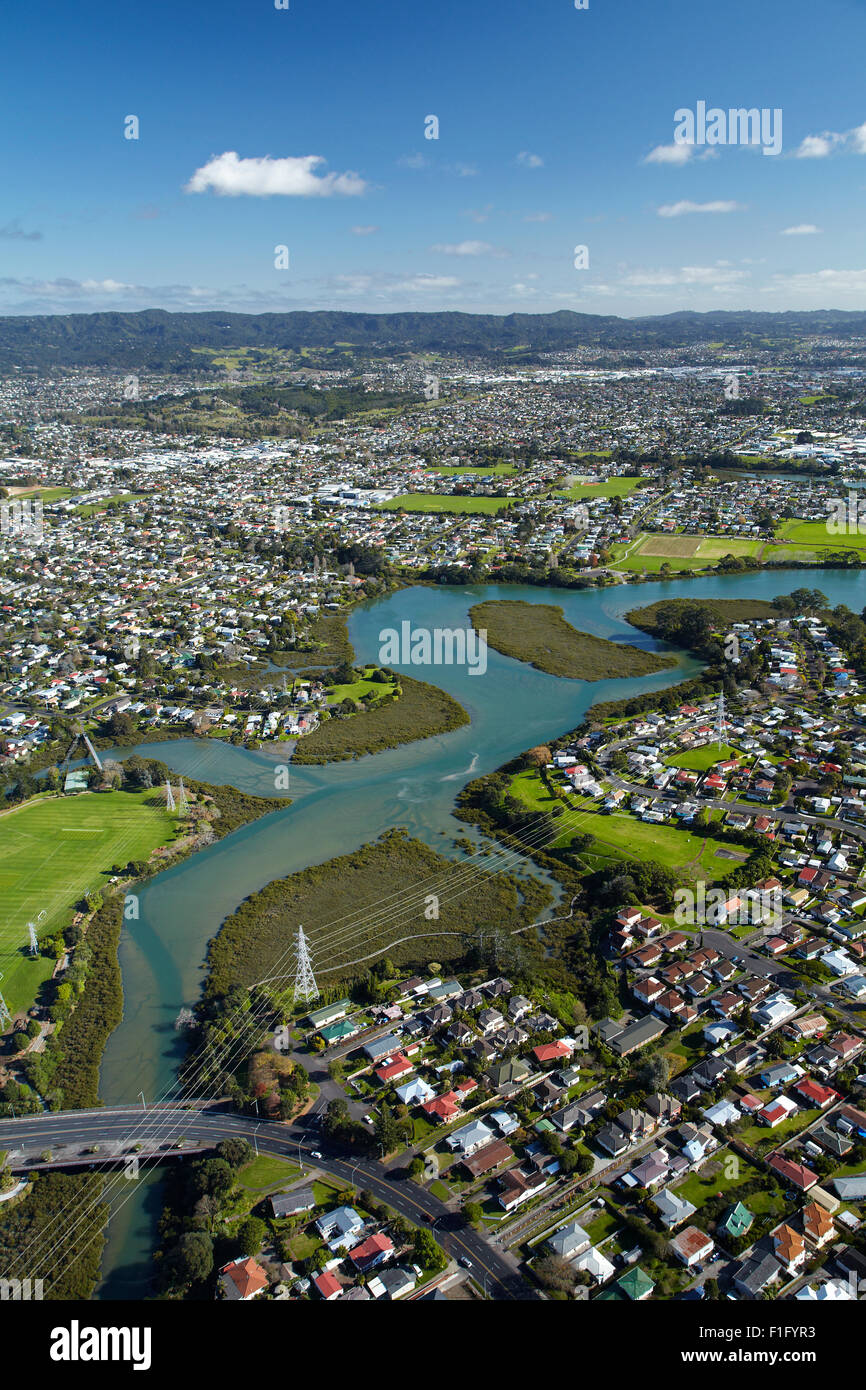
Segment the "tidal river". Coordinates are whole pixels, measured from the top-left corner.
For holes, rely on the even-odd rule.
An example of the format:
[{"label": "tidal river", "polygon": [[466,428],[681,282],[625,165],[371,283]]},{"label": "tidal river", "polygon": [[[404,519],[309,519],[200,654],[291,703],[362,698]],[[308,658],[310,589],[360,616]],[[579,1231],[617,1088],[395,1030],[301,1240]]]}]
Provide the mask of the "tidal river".
[{"label": "tidal river", "polygon": [[[467,781],[489,772],[527,748],[578,726],[590,705],[683,681],[701,669],[695,659],[680,653],[677,667],[639,678],[588,683],[549,676],[490,650],[484,675],[453,666],[404,669],[445,689],[467,709],[472,722],[450,733],[351,762],[291,769],[288,793],[275,792],[274,758],[210,740],[189,739],[145,744],[135,751],[161,759],[177,773],[275,798],[275,812],[148,882],[140,896],[140,920],[125,926],[120,948],[124,995],[123,1020],[108,1042],[101,1070],[101,1094],[106,1104],[171,1096],[183,1043],[173,1024],[180,1008],[197,1002],[207,945],[223,921],[246,897],[274,879],[353,850],[397,825],[444,854],[453,853],[452,840],[468,829],[452,815],[456,795]],[[821,588],[832,605],[843,603],[858,613],[866,602],[866,580],[856,571],[791,570],[576,591],[509,586],[411,588],[357,608],[348,622],[357,661],[379,661],[380,632],[409,620],[413,627],[467,627],[469,607],[484,599],[502,598],[559,604],[574,627],[602,637],[658,650],[658,644],[623,621],[625,611],[670,597],[769,598],[804,586]],[[150,1290],[151,1257],[161,1202],[158,1173],[133,1183],[115,1199],[98,1298],[145,1298]],[[281,795],[293,804],[279,808]]]}]

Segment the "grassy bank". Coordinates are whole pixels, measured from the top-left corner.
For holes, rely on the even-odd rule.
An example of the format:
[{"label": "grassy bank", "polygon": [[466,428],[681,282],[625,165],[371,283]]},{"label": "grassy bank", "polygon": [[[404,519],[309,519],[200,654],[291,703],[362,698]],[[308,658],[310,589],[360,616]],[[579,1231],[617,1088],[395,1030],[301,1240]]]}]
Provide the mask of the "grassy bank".
[{"label": "grassy bank", "polygon": [[[356,964],[362,957],[387,955],[398,967],[435,960],[444,962],[462,959],[478,930],[511,932],[534,921],[551,899],[548,889],[533,878],[519,883],[512,875],[495,875],[447,859],[397,829],[352,853],[277,880],[249,898],[227,919],[209,947],[207,993],[211,998],[225,995],[235,984],[248,985],[275,974],[290,985],[290,952],[298,923],[302,923],[310,939],[320,988],[330,988],[363,974],[370,962]],[[438,897],[438,919],[425,917],[435,906],[429,895]]]},{"label": "grassy bank", "polygon": [[359,757],[453,730],[469,722],[469,717],[461,705],[445,692],[432,685],[401,674],[400,680],[401,692],[396,699],[371,710],[345,718],[332,718],[321,724],[317,730],[299,740],[293,758],[295,764],[319,764]]},{"label": "grassy bank", "polygon": [[488,645],[505,655],[529,664],[552,675],[590,681],[646,675],[677,664],[674,658],[642,650],[628,644],[618,644],[577,630],[566,621],[559,606],[508,600],[494,600],[472,606],[469,617],[476,629],[486,629]]}]

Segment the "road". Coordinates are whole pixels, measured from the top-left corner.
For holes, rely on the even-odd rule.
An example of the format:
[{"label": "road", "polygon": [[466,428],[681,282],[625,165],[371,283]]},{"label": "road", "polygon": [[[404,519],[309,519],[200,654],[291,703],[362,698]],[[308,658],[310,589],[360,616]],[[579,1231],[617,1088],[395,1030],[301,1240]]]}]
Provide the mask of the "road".
[{"label": "road", "polygon": [[[176,1140],[211,1148],[227,1137],[244,1137],[260,1152],[297,1162],[303,1156],[311,1166],[360,1189],[364,1189],[415,1224],[429,1227],[449,1256],[463,1263],[490,1299],[532,1302],[539,1297],[520,1276],[516,1259],[493,1248],[486,1235],[466,1225],[461,1216],[407,1177],[405,1168],[391,1167],[368,1157],[349,1158],[330,1150],[324,1135],[303,1125],[260,1121],[206,1103],[200,1107],[125,1107],[51,1113],[0,1121],[0,1148],[8,1150],[8,1166],[15,1172],[73,1162],[72,1151],[78,1150],[77,1159],[100,1167],[109,1160],[126,1162],[140,1143],[148,1153],[163,1151],[163,1156],[181,1157]],[[106,1152],[90,1155],[80,1152],[95,1144],[106,1145]],[[53,1158],[45,1163],[38,1156],[51,1149]],[[321,1152],[322,1158],[311,1159],[312,1151]]]}]

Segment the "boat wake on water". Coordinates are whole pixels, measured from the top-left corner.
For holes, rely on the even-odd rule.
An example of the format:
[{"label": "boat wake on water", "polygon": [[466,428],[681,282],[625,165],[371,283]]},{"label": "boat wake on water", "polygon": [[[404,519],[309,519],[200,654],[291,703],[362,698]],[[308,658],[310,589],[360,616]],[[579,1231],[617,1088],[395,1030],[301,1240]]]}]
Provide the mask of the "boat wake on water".
[{"label": "boat wake on water", "polygon": [[479,756],[477,753],[472,755],[472,760],[468,768],[462,771],[448,774],[440,778],[440,782],[447,782],[459,779],[475,772],[479,763]]}]

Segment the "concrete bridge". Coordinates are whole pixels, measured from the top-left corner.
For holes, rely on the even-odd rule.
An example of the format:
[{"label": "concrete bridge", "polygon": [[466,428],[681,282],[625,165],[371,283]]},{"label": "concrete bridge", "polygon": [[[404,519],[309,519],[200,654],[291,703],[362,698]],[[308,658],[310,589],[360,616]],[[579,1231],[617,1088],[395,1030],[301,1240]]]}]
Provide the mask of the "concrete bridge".
[{"label": "concrete bridge", "polygon": [[522,1279],[517,1262],[506,1249],[497,1248],[494,1238],[467,1225],[461,1213],[409,1178],[404,1158],[388,1165],[364,1156],[348,1157],[332,1148],[316,1125],[316,1117],[304,1116],[292,1124],[246,1117],[231,1109],[229,1102],[191,1101],[146,1107],[132,1105],[76,1111],[51,1112],[0,1121],[0,1148],[7,1152],[7,1166],[16,1173],[56,1168],[126,1169],[130,1177],[138,1176],[138,1165],[194,1156],[214,1149],[222,1139],[244,1137],[257,1151],[322,1170],[348,1186],[364,1189],[415,1224],[427,1224],[448,1254],[465,1265],[491,1298],[502,1300],[537,1300],[538,1294]]}]

